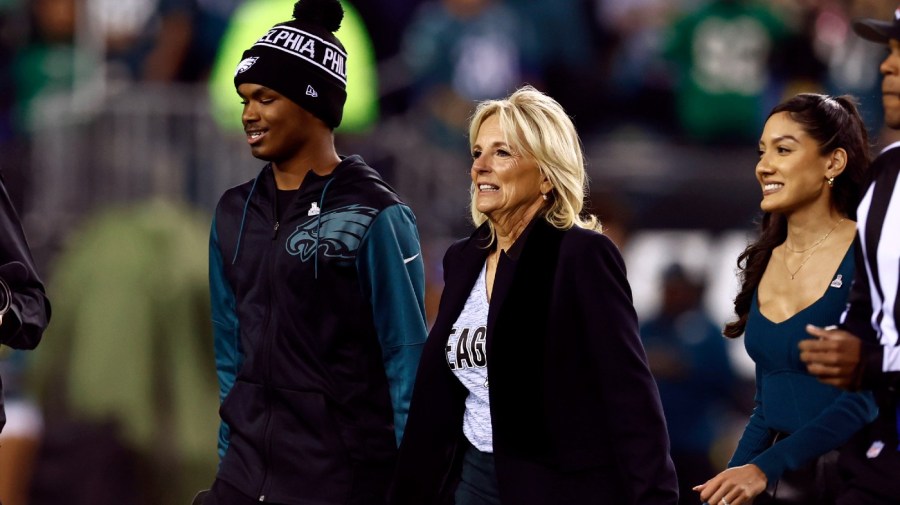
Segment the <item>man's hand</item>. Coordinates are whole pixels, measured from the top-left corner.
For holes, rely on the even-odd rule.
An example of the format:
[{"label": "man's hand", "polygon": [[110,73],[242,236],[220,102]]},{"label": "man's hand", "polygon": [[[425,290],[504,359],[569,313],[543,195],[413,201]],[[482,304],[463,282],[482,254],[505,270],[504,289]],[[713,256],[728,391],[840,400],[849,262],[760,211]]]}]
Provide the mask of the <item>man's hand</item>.
[{"label": "man's hand", "polygon": [[818,338],[802,340],[799,344],[800,358],[807,366],[808,372],[818,378],[821,382],[846,389],[855,389],[858,385],[861,354],[861,341],[854,335],[844,330],[828,328],[824,329],[811,325],[807,325],[806,329],[809,334]]}]

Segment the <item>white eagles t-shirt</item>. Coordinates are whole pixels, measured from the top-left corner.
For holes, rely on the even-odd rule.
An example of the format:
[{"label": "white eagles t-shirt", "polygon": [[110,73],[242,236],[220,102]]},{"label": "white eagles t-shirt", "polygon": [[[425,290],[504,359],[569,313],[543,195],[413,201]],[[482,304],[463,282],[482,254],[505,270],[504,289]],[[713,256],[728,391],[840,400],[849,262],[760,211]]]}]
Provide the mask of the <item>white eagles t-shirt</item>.
[{"label": "white eagles t-shirt", "polygon": [[486,270],[484,266],[458,318],[452,327],[445,350],[448,365],[460,382],[468,389],[469,393],[466,399],[463,426],[463,432],[471,444],[480,451],[493,453],[492,430],[490,411],[486,349],[486,330],[489,308],[486,285]]}]

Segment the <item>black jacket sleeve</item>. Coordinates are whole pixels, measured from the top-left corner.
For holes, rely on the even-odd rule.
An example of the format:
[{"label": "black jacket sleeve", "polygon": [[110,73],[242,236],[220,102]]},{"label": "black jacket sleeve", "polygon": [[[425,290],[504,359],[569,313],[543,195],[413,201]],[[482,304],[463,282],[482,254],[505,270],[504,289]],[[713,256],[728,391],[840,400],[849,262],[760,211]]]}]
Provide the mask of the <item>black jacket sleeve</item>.
[{"label": "black jacket sleeve", "polygon": [[18,217],[7,192],[0,178],[0,275],[9,287],[11,292],[11,301],[9,310],[3,317],[0,327],[0,343],[19,349],[32,349],[38,344],[50,318],[50,305],[45,293],[44,287],[36,272],[34,262]]},{"label": "black jacket sleeve", "polygon": [[629,504],[673,504],[678,502],[677,482],[673,463],[669,456],[669,442],[666,425],[656,385],[650,371],[638,331],[638,324],[626,275],[624,261],[616,248],[606,237],[594,235],[589,243],[583,246],[583,252],[573,258],[575,277],[574,287],[580,301],[587,352],[595,364],[595,383],[604,400],[608,415],[606,424],[621,477],[629,494]]}]

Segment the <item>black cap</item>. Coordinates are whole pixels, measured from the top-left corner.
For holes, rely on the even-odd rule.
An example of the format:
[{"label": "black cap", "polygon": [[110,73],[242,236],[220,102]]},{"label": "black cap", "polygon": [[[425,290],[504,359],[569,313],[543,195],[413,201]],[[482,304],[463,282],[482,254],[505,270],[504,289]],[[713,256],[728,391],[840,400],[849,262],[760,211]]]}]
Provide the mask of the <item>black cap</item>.
[{"label": "black cap", "polygon": [[254,83],[268,87],[287,97],[320,119],[332,129],[340,125],[346,96],[346,68],[347,52],[333,33],[339,28],[344,12],[338,0],[300,0],[295,3],[294,19],[275,25],[250,48],[245,51],[235,73],[234,82],[236,88],[243,83]]},{"label": "black cap", "polygon": [[890,39],[900,40],[900,6],[894,13],[892,21],[886,21],[867,18],[859,19],[854,20],[852,25],[855,33],[864,39],[883,44],[887,44]]}]

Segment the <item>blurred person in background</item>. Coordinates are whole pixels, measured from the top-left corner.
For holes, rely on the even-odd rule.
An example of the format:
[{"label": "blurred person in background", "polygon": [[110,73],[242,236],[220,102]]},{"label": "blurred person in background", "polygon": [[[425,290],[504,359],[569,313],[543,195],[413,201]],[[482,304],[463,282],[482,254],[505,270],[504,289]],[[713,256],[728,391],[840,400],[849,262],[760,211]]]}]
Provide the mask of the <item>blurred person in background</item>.
[{"label": "blurred person in background", "polygon": [[404,29],[413,17],[419,5],[428,0],[370,0],[359,2],[355,5],[370,31],[378,60],[381,61],[392,58],[398,55],[402,41]]},{"label": "blurred person in background", "polygon": [[331,503],[377,505],[384,502],[399,443],[403,436],[416,369],[427,332],[424,307],[424,266],[414,214],[360,156],[338,156],[334,143],[334,129],[341,123],[347,92],[348,53],[335,35],[345,12],[337,0],[298,0],[291,20],[274,25],[244,52],[232,80],[245,107],[241,118],[252,155],[267,162],[256,178],[224,192],[215,211],[210,237],[210,282],[217,371],[219,375],[222,425],[219,434],[220,465],[211,490],[199,499],[206,505]]},{"label": "blurred person in background", "polygon": [[754,0],[713,0],[675,20],[668,30],[664,50],[667,60],[672,62],[675,75],[674,93],[676,117],[682,134],[691,140],[724,143],[750,141],[757,135],[764,121],[761,112],[767,109],[765,99],[772,83],[771,56],[788,32],[783,21],[768,4]]},{"label": "blurred person in background", "polygon": [[42,408],[44,427],[28,505],[146,505],[187,503],[215,470],[216,456],[209,448],[217,425],[216,377],[208,363],[212,362],[207,263],[209,215],[162,199],[100,209],[88,216],[67,237],[65,245],[54,258],[50,281],[54,302],[53,322],[39,352],[33,354],[26,377],[26,391],[34,392]]},{"label": "blurred person in background", "polygon": [[585,201],[585,212],[596,216],[603,223],[603,234],[611,240],[620,251],[625,251],[633,230],[634,211],[622,197],[614,191],[606,190],[594,190]]},{"label": "blurred person in background", "polygon": [[523,83],[540,84],[541,53],[534,27],[501,0],[431,0],[421,5],[405,32],[402,53],[410,73],[411,87],[411,105],[429,141],[453,152],[464,151],[466,122],[472,110],[472,102],[504,96]]},{"label": "blurred person in background", "polygon": [[732,405],[737,382],[720,329],[702,308],[703,282],[693,279],[681,264],[673,263],[662,272],[662,304],[657,314],[641,325],[640,333],[650,367],[658,386],[671,443],[671,452],[679,483],[679,503],[699,505],[700,501],[692,487],[717,471],[712,459],[713,446],[725,430],[724,424],[728,410]]},{"label": "blurred person in background", "polygon": [[879,47],[855,36],[851,28],[851,18],[863,16],[874,17],[892,12],[895,6],[891,0],[819,0],[813,1],[769,0],[790,28],[790,32],[773,56],[773,64],[776,77],[780,82],[773,92],[785,97],[801,92],[845,93],[865,98],[856,105],[867,127],[870,137],[875,137],[881,129],[883,121],[880,104],[866,98],[880,93],[880,77],[878,71],[878,63],[883,57]]},{"label": "blurred person in background", "polygon": [[444,256],[444,287],[438,314],[424,349],[390,498],[393,505],[428,505],[453,502],[459,505],[518,504],[677,504],[677,484],[659,398],[639,338],[636,317],[622,259],[615,245],[600,233],[596,217],[580,217],[587,184],[580,141],[571,120],[557,101],[527,85],[505,99],[480,102],[471,121],[471,216],[477,228],[470,237],[453,243]]},{"label": "blurred person in background", "polygon": [[[596,57],[598,44],[595,38],[591,1],[587,0],[555,0],[551,2],[526,0],[503,0],[534,32],[539,68],[532,84],[539,85],[573,115],[573,120],[582,134],[595,124],[605,113],[603,107],[607,104],[599,92],[605,79]],[[585,100],[584,96],[591,96],[591,100]]]},{"label": "blurred person in background", "polygon": [[837,483],[836,450],[878,413],[871,395],[845,392],[817,381],[800,361],[797,343],[806,338],[806,324],[825,326],[836,323],[846,304],[855,272],[853,240],[855,233],[854,221],[861,187],[868,174],[869,157],[867,133],[851,97],[801,93],[773,108],[759,140],[760,157],[755,172],[762,194],[760,235],[738,258],[741,286],[734,303],[737,320],[726,325],[724,334],[733,339],[745,333],[745,346],[756,367],[755,408],[726,470],[694,488],[705,503],[728,505],[801,503],[806,504],[834,504]]},{"label": "blurred person in background", "polygon": [[[12,100],[9,121],[9,132],[0,133],[0,137],[8,133],[11,141],[3,146],[3,155],[0,166],[4,168],[13,201],[27,217],[29,210],[25,205],[25,195],[33,194],[33,156],[30,142],[34,131],[47,121],[45,110],[48,104],[68,97],[73,88],[75,77],[75,63],[77,51],[74,43],[76,14],[76,0],[28,0],[21,5],[22,10],[15,27],[4,31],[8,34],[17,34],[18,38],[6,41],[15,44],[9,58],[4,58],[0,66],[9,68],[10,75],[1,86],[9,88],[1,100]],[[54,116],[51,121],[58,121],[59,117]]]},{"label": "blurred person in background", "polygon": [[379,106],[383,115],[388,117],[403,113],[408,107],[409,93],[407,69],[401,54],[401,48],[405,31],[421,4],[429,0],[365,0],[354,5],[358,10],[371,36],[375,59],[378,66],[379,96]]},{"label": "blurred person in background", "polygon": [[[840,452],[839,466],[843,484],[837,503],[841,505],[900,504],[900,401],[897,390],[900,379],[900,357],[898,353],[898,328],[897,319],[900,288],[900,243],[897,232],[900,228],[900,214],[898,182],[900,175],[900,143],[895,140],[884,148],[873,163],[871,181],[858,208],[857,255],[857,275],[847,309],[841,319],[839,328],[823,328],[821,324],[811,325],[806,329],[812,337],[800,343],[801,356],[809,371],[826,384],[853,390],[870,390],[875,396],[879,409],[878,418],[858,433]],[[882,103],[887,136],[896,138],[900,125],[900,5],[891,20],[859,19],[853,22],[853,30],[862,38],[888,47],[879,68],[882,75]]]},{"label": "blurred person in background", "polygon": [[893,0],[856,0],[849,2],[825,2],[819,14],[820,21],[817,25],[823,27],[818,30],[815,47],[820,50],[828,66],[827,81],[829,89],[851,94],[863,98],[859,105],[860,113],[868,128],[870,138],[876,140],[879,145],[887,145],[893,141],[880,138],[881,134],[892,132],[891,128],[885,128],[884,114],[879,97],[881,96],[881,75],[878,67],[884,58],[883,45],[873,44],[855,34],[852,25],[854,18],[890,18],[897,5]]},{"label": "blurred person in background", "polygon": [[772,52],[770,63],[772,74],[772,84],[769,99],[781,101],[780,96],[789,97],[799,93],[808,92],[824,93],[826,89],[827,70],[826,49],[825,44],[840,44],[836,31],[841,29],[840,21],[837,17],[845,2],[829,0],[803,1],[799,2],[779,0],[768,0],[768,4],[785,24],[786,32]]},{"label": "blurred person in background", "polygon": [[14,91],[12,75],[12,60],[23,35],[19,32],[15,38],[9,35],[16,32],[13,28],[20,24],[21,15],[18,0],[6,0],[0,3],[0,32],[6,35],[0,40],[0,146],[5,147],[12,135],[13,122],[12,113],[14,101]]},{"label": "blurred person in background", "polygon": [[238,7],[243,4],[245,0],[194,0],[194,12],[192,17],[191,42],[186,59],[186,67],[183,77],[187,80],[205,81],[209,79],[210,73],[223,37],[229,25],[231,19]]},{"label": "blurred person in background", "polygon": [[85,39],[96,38],[90,50],[102,49],[103,53],[95,56],[105,59],[107,78],[114,81],[141,81],[170,82],[182,80],[183,72],[190,72],[196,66],[187,60],[194,33],[194,0],[87,0],[83,3],[86,20],[83,25],[92,32],[84,35]]},{"label": "blurred person in background", "polygon": [[[0,344],[16,349],[34,349],[40,341],[50,319],[50,305],[42,282],[35,270],[35,264],[17,213],[0,177]],[[33,465],[37,453],[39,422],[40,417],[29,403],[10,398],[9,408],[11,424],[4,432],[7,419],[4,407],[2,379],[0,377],[0,498],[6,505],[20,505],[26,503]]]},{"label": "blurred person in background", "polygon": [[76,0],[32,0],[27,3],[28,8],[26,30],[27,36],[23,45],[17,49],[13,63],[16,103],[14,120],[16,129],[21,134],[30,133],[39,124],[41,101],[50,100],[53,95],[65,95],[71,92],[75,77],[75,63],[77,50],[75,46],[77,4]]},{"label": "blurred person in background", "polygon": [[691,0],[593,0],[595,23],[607,37],[599,50],[606,54],[601,62],[606,78],[605,108],[608,120],[614,128],[619,128],[639,121],[642,127],[656,131],[672,132],[676,129],[673,100],[673,76],[662,55],[668,29],[675,19],[684,15],[685,9]]}]

